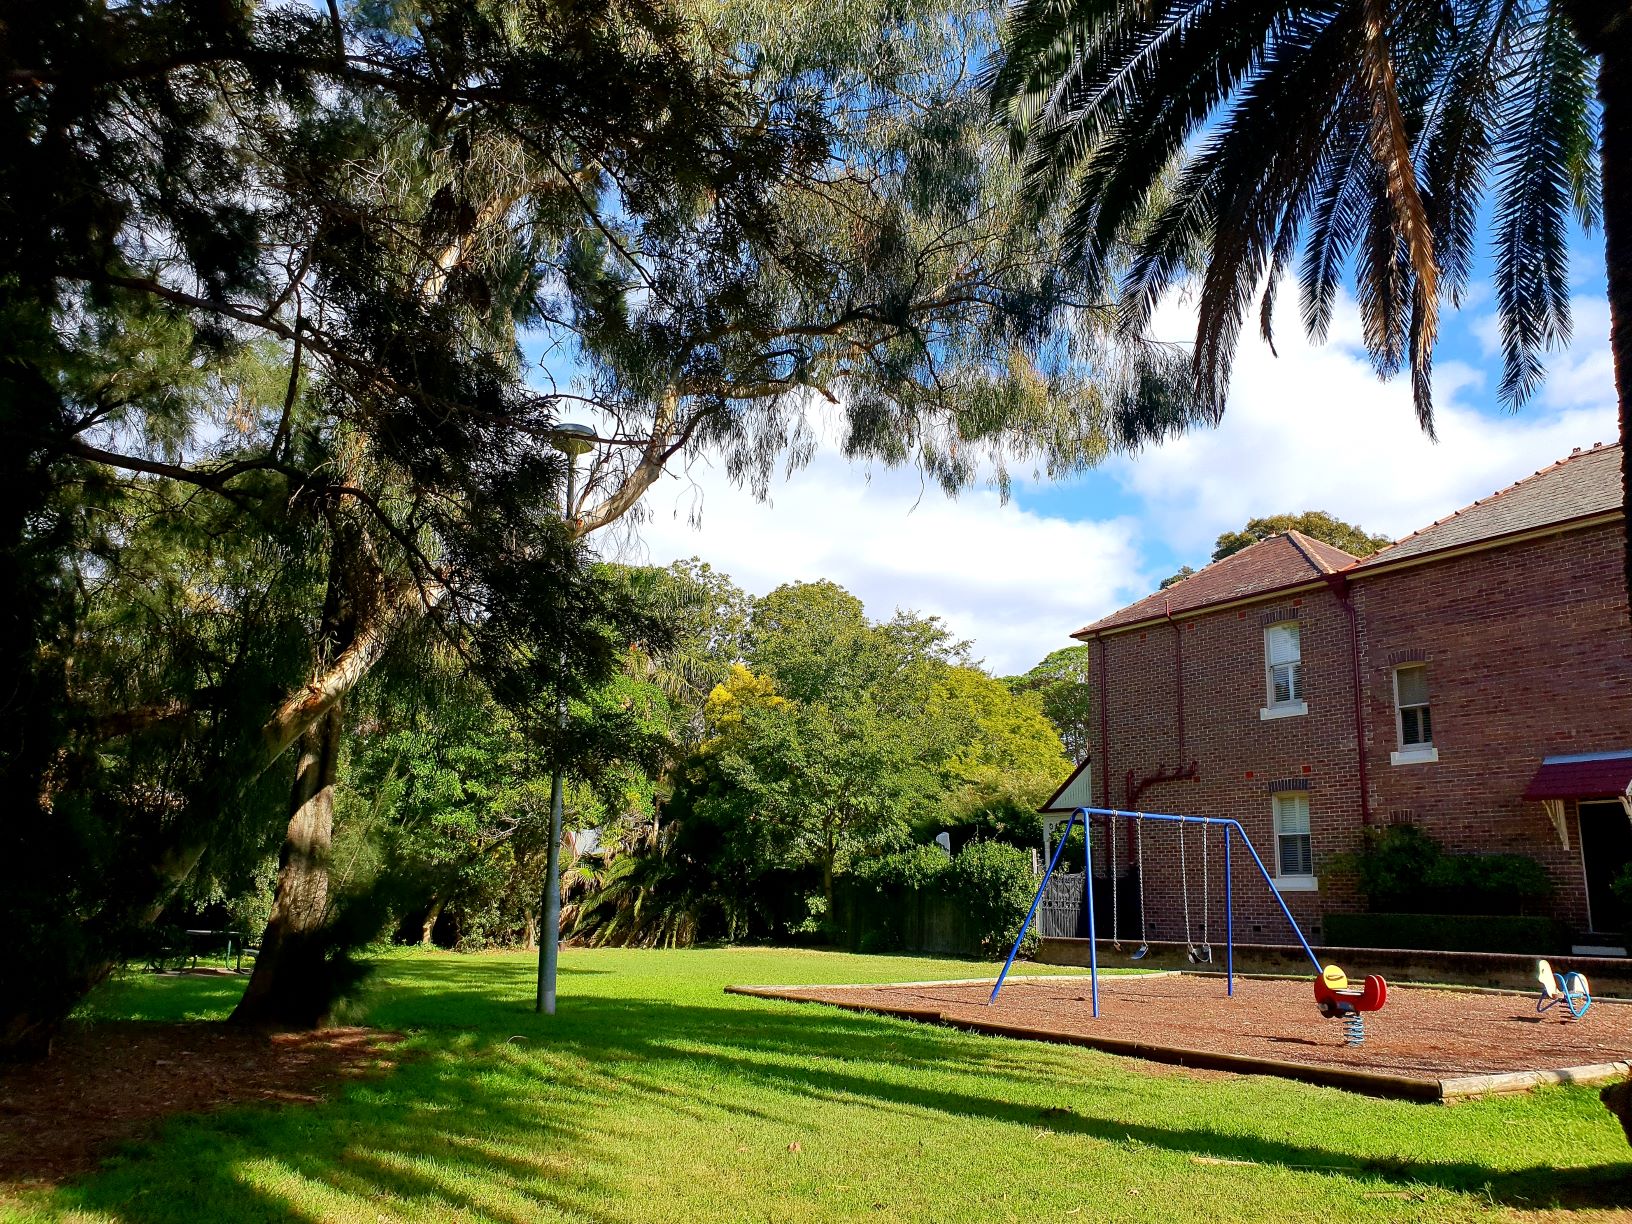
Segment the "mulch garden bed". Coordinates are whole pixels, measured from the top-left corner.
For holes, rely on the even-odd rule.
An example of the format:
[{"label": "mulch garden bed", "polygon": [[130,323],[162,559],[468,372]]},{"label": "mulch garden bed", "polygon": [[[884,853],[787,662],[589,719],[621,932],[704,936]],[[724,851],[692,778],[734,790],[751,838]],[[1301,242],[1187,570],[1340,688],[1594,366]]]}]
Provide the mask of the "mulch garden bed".
[{"label": "mulch garden bed", "polygon": [[821,987],[732,987],[737,992],[879,1012],[994,1034],[1080,1044],[1180,1065],[1287,1076],[1382,1095],[1428,1100],[1449,1100],[1558,1082],[1590,1082],[1624,1076],[1632,1059],[1632,1004],[1598,1001],[1577,1021],[1561,1007],[1538,1015],[1533,996],[1502,992],[1391,985],[1385,1008],[1366,1015],[1364,1045],[1346,1046],[1343,1022],[1320,1017],[1309,980],[1237,977],[1234,997],[1226,996],[1222,975],[1159,973],[1100,976],[1101,1017],[1092,1018],[1087,977],[1009,979],[995,1004],[987,1005],[991,982]]},{"label": "mulch garden bed", "polygon": [[310,1103],[343,1078],[384,1070],[396,1062],[399,1035],[361,1028],[332,1028],[318,1031],[274,1034],[209,1022],[167,1023],[97,1022],[71,1027],[56,1041],[51,1058],[36,1063],[0,1064],[0,1191],[61,1182],[91,1170],[114,1144],[137,1138],[165,1117],[243,1104]]}]

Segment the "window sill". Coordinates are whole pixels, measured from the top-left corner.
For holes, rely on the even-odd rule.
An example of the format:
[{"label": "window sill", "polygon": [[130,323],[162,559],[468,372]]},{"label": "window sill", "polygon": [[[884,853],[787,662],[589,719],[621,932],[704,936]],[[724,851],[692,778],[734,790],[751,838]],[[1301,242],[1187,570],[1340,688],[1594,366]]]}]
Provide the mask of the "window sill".
[{"label": "window sill", "polygon": [[1260,718],[1264,721],[1288,717],[1307,715],[1307,702],[1299,701],[1264,707],[1260,711]]},{"label": "window sill", "polygon": [[1297,892],[1319,892],[1318,877],[1312,876],[1288,876],[1276,877],[1273,881],[1277,890],[1282,893]]},{"label": "window sill", "polygon": [[1421,763],[1428,763],[1437,762],[1439,758],[1436,746],[1421,747],[1391,752],[1390,757],[1391,765],[1397,766]]}]

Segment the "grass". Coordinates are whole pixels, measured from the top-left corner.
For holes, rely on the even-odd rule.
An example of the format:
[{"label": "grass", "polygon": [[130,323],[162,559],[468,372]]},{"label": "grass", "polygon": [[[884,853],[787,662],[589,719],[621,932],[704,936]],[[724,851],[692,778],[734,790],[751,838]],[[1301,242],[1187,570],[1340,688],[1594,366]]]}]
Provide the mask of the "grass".
[{"label": "grass", "polygon": [[[367,1022],[409,1033],[414,1056],[388,1077],[350,1084],[319,1106],[244,1110],[174,1120],[81,1183],[0,1203],[0,1219],[145,1222],[295,1220],[577,1221],[1076,1220],[1448,1220],[1564,1209],[1575,1219],[1625,1217],[1632,1152],[1591,1089],[1561,1088],[1447,1108],[1382,1101],[1275,1079],[1187,1073],[1079,1049],[975,1036],[891,1019],[721,994],[727,982],[819,983],[973,977],[992,969],[968,963],[795,951],[733,949],[665,952],[569,950],[562,955],[561,1014],[550,1020],[532,1014],[533,960],[523,955],[406,954],[385,959],[365,1006]],[[242,980],[132,977],[94,999],[91,1015],[168,1019],[225,1015]]]}]

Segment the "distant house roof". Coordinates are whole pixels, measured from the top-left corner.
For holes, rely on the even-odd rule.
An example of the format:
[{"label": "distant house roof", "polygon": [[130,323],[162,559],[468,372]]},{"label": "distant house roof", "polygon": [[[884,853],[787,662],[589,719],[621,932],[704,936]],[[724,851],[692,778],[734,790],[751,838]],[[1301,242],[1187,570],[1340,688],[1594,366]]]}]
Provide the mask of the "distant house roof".
[{"label": "distant house roof", "polygon": [[1500,538],[1619,509],[1622,503],[1620,443],[1573,451],[1571,455],[1512,485],[1406,537],[1357,564],[1358,572],[1414,557]]},{"label": "distant house roof", "polygon": [[1267,538],[1207,566],[1170,587],[1158,591],[1087,626],[1072,635],[1078,637],[1306,584],[1354,565],[1354,556],[1294,530]]},{"label": "distant house roof", "polygon": [[1074,632],[1077,638],[1295,587],[1341,571],[1360,578],[1376,568],[1412,558],[1488,542],[1621,509],[1620,443],[1575,450],[1571,455],[1408,536],[1363,560],[1294,530],[1267,538]]}]

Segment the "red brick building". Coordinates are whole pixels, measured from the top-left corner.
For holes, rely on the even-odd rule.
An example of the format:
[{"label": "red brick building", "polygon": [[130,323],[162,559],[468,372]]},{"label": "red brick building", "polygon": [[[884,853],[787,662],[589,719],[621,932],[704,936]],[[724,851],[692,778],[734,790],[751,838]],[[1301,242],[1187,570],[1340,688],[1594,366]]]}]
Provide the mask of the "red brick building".
[{"label": "red brick building", "polygon": [[[1554,881],[1554,911],[1586,944],[1623,923],[1607,884],[1632,852],[1632,643],[1624,578],[1619,446],[1599,446],[1568,458],[1363,560],[1295,532],[1266,539],[1073,634],[1091,647],[1099,726],[1092,770],[1080,781],[1105,808],[1232,816],[1243,824],[1311,939],[1319,939],[1323,914],[1364,907],[1336,874],[1322,874],[1334,855],[1357,850],[1365,826],[1414,822],[1454,852],[1519,852],[1543,862]],[[1183,938],[1180,848],[1173,826],[1146,825],[1143,833],[1150,938]],[[1237,939],[1282,942],[1288,934],[1260,878],[1237,857],[1235,876]],[[1183,849],[1194,940],[1202,934],[1201,857],[1210,859],[1207,910],[1214,941],[1221,921],[1219,840],[1203,844],[1193,829]],[[1115,847],[1119,858],[1138,850],[1131,830]]]}]

